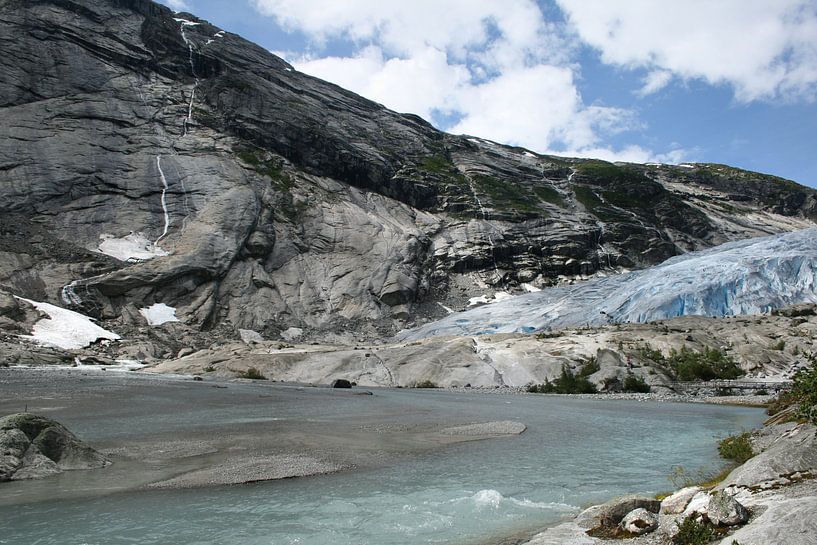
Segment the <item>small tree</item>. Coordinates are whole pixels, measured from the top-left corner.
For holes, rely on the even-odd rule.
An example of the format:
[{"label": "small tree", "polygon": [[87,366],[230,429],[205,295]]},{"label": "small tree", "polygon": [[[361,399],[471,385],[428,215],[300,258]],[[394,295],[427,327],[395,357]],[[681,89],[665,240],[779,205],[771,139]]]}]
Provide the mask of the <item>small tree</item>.
[{"label": "small tree", "polygon": [[810,369],[800,371],[794,376],[791,394],[798,404],[797,417],[808,420],[813,424],[817,425],[817,355],[813,354],[806,355],[807,360],[811,363]]}]

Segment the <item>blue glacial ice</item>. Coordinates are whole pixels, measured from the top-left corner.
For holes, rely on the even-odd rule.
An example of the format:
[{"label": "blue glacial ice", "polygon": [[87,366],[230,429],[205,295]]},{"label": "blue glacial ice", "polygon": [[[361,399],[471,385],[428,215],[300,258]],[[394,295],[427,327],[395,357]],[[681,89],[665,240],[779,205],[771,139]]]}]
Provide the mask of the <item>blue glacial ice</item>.
[{"label": "blue glacial ice", "polygon": [[400,338],[410,340],[442,335],[463,336],[511,332],[530,333],[568,327],[601,325],[609,323],[641,323],[688,315],[711,316],[715,317],[758,314],[799,303],[817,303],[815,279],[817,272],[817,227],[783,234],[728,243],[717,247],[672,258],[652,268],[518,296],[449,316],[416,329],[400,333]]}]

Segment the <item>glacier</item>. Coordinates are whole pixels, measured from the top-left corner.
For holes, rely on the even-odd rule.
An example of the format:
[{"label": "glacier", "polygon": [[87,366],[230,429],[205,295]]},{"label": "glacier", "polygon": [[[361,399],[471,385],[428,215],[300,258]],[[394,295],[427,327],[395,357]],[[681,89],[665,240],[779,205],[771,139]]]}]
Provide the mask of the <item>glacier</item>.
[{"label": "glacier", "polygon": [[473,309],[456,313],[418,328],[401,332],[397,337],[402,340],[415,340],[432,336],[469,336],[498,333],[531,333],[569,327],[596,326],[612,323],[641,323],[689,315],[716,317],[761,314],[777,308],[803,303],[816,303],[815,278],[817,271],[817,227],[783,234],[732,242],[705,250],[674,257],[654,267],[647,269],[517,296]]}]

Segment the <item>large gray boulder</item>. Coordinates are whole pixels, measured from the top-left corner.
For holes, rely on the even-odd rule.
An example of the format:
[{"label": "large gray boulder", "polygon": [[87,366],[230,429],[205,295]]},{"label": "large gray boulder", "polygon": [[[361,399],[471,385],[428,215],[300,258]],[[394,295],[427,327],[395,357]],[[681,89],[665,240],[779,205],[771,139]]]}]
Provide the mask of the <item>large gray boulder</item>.
[{"label": "large gray boulder", "polygon": [[627,514],[637,509],[642,508],[651,513],[659,513],[661,502],[654,499],[633,495],[613,499],[603,504],[590,507],[576,516],[575,523],[582,528],[590,532],[617,527]]},{"label": "large gray boulder", "polygon": [[90,469],[104,467],[111,462],[104,456],[79,440],[62,425],[50,419],[29,413],[19,413],[0,418],[0,481],[31,479],[44,477],[67,470]]}]

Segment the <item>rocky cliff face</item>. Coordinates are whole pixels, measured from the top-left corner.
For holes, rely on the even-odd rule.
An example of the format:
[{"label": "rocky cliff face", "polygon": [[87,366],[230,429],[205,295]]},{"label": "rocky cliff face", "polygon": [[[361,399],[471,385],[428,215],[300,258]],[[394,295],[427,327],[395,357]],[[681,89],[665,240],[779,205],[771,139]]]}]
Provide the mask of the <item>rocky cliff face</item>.
[{"label": "rocky cliff face", "polygon": [[267,51],[189,14],[178,14],[147,0],[0,0],[0,287],[19,296],[69,307],[126,328],[146,325],[138,310],[159,303],[175,308],[177,318],[195,331],[253,329],[273,338],[290,327],[304,328],[307,338],[343,332],[371,338],[465,307],[469,298],[496,291],[518,292],[604,271],[645,267],[675,255],[732,240],[812,226],[817,217],[816,192],[785,180],[718,165],[631,165],[545,156],[475,138],[445,135],[415,116],[398,114],[335,86],[300,73]]}]

